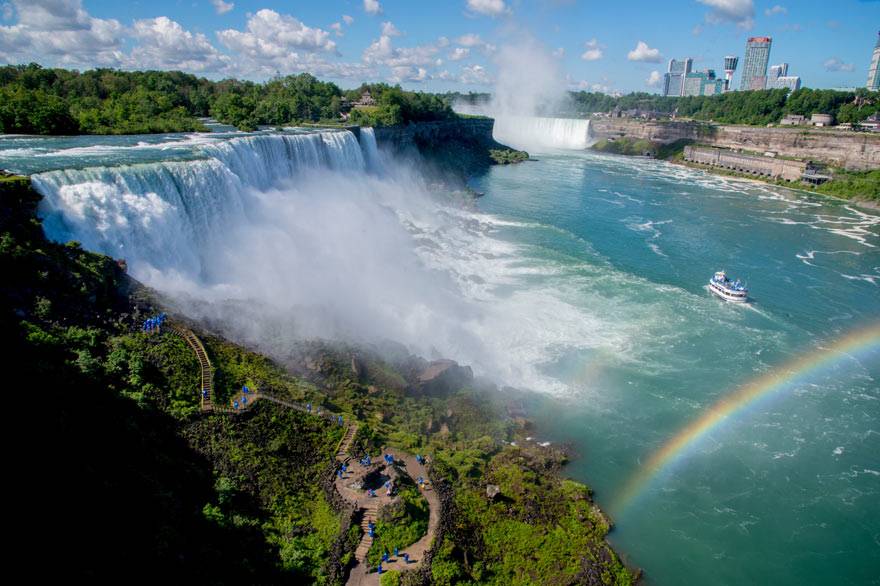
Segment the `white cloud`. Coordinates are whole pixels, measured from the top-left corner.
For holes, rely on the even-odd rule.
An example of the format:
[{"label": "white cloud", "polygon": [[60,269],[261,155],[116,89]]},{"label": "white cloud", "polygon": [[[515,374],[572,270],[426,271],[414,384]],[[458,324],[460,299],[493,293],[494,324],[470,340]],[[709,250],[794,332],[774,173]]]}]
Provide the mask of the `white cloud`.
[{"label": "white cloud", "polygon": [[660,51],[655,48],[650,48],[644,41],[638,41],[637,46],[633,50],[628,53],[628,60],[633,61],[652,62],[657,63],[662,61],[662,57]]},{"label": "white cloud", "polygon": [[382,23],[382,35],[392,37],[403,35],[395,26],[392,22],[388,21]]},{"label": "white cloud", "polygon": [[[391,80],[405,79],[413,81],[419,81],[418,68],[426,68],[442,66],[442,60],[438,59],[437,54],[440,50],[442,43],[429,44],[410,47],[394,47],[391,36],[383,35],[364,50],[362,60],[365,65],[376,67],[388,67],[392,72]],[[403,68],[409,68],[409,73],[403,74]]]},{"label": "white cloud", "polygon": [[342,29],[342,24],[339,22],[335,22],[331,24],[329,28],[332,29],[337,37],[341,37],[345,35]]},{"label": "white cloud", "polygon": [[826,71],[833,72],[850,72],[854,71],[854,65],[851,63],[846,63],[836,57],[833,57],[826,60],[823,64]]},{"label": "white cloud", "polygon": [[221,15],[226,13],[230,11],[234,8],[234,3],[230,2],[226,2],[223,0],[210,0],[215,9],[217,13]]},{"label": "white cloud", "polygon": [[602,46],[599,43],[596,38],[594,38],[584,44],[586,49],[581,55],[581,59],[587,61],[595,61],[601,59],[604,55]]},{"label": "white cloud", "polygon": [[497,50],[497,46],[484,41],[478,34],[468,33],[455,39],[456,44],[465,47],[479,49],[484,55],[491,55]]},{"label": "white cloud", "polygon": [[695,36],[699,36],[703,31],[703,26],[699,24],[698,24],[693,27],[692,31],[692,35]]},{"label": "white cloud", "polygon": [[216,32],[217,36],[222,43],[231,50],[239,53],[258,61],[283,60],[287,57],[294,56],[300,51],[310,53],[321,52],[336,53],[336,43],[330,39],[331,33],[322,29],[309,27],[291,15],[283,15],[268,9],[262,9],[248,19],[245,31],[230,29]]},{"label": "white cloud", "polygon": [[376,15],[382,12],[381,6],[378,0],[363,0],[363,6],[365,11],[369,14]]},{"label": "white cloud", "polygon": [[413,82],[422,82],[430,78],[426,69],[422,67],[406,66],[400,66],[391,68],[392,75],[389,77],[389,81],[397,83],[408,81]]},{"label": "white cloud", "polygon": [[659,72],[655,70],[650,73],[648,77],[645,81],[646,85],[650,87],[656,87],[660,85],[664,77]]},{"label": "white cloud", "polygon": [[342,19],[345,24],[349,26],[351,26],[355,19],[351,16],[346,14],[342,14]]},{"label": "white cloud", "polygon": [[712,9],[706,16],[706,21],[712,24],[718,24],[726,22],[732,23],[744,29],[749,29],[753,27],[755,11],[753,0],[696,0]]},{"label": "white cloud", "polygon": [[2,3],[4,4],[0,4],[0,16],[4,20],[11,20],[14,15],[14,8],[12,4],[6,3]]},{"label": "white cloud", "polygon": [[507,13],[509,10],[504,1],[505,0],[466,0],[466,4],[467,8],[474,13],[495,17]]},{"label": "white cloud", "polygon": [[460,45],[467,47],[479,46],[483,44],[481,37],[477,34],[470,33],[462,36],[455,40]]},{"label": "white cloud", "polygon": [[777,4],[770,8],[766,8],[764,12],[766,16],[773,16],[779,14],[787,14],[788,12],[787,8]]},{"label": "white cloud", "polygon": [[464,84],[487,85],[492,84],[492,79],[485,68],[480,65],[464,66],[458,79],[459,82]]},{"label": "white cloud", "polygon": [[83,8],[80,0],[14,0],[13,4],[18,17],[18,23],[10,26],[0,26],[0,62],[16,62],[42,60],[65,66],[87,65],[118,66],[122,64],[124,55],[121,50],[125,35],[125,28],[118,20],[94,18]]},{"label": "white cloud", "polygon": [[564,58],[565,54],[565,48],[563,47],[558,47],[558,48],[554,50],[551,54],[554,58],[558,58],[559,59]]},{"label": "white cloud", "polygon": [[611,93],[611,88],[609,85],[600,83],[590,82],[586,80],[580,80],[575,82],[569,78],[569,87],[574,90],[595,92],[602,93]]},{"label": "white cloud", "polygon": [[202,33],[194,34],[186,30],[178,23],[164,16],[134,21],[131,30],[132,37],[139,42],[132,50],[129,59],[129,66],[137,68],[166,69],[176,69],[197,72],[222,70],[229,64],[229,57],[219,52]]},{"label": "white cloud", "polygon": [[470,48],[456,47],[449,54],[448,58],[452,61],[459,61],[464,59],[468,57],[470,53]]}]

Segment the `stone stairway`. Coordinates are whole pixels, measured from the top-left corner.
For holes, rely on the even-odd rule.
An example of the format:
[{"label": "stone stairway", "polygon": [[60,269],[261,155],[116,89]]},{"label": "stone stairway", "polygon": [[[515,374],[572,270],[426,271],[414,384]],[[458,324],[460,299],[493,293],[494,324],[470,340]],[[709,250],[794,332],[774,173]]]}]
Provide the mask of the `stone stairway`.
[{"label": "stone stairway", "polygon": [[369,534],[369,521],[376,522],[378,511],[378,501],[372,499],[362,508],[363,514],[360,525],[363,532],[362,537],[355,551],[355,558],[358,563],[364,563],[366,559],[368,552],[372,545],[373,539]]},{"label": "stone stairway", "polygon": [[357,431],[357,426],[351,423],[347,428],[346,432],[341,441],[335,458],[340,461],[344,461],[348,459],[348,453]]}]

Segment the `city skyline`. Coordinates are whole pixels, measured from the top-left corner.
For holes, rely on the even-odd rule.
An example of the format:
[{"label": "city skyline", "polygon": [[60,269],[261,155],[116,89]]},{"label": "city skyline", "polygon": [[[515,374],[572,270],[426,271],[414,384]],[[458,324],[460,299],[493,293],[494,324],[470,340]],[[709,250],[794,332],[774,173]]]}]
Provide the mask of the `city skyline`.
[{"label": "city skyline", "polygon": [[102,0],[0,0],[0,64],[38,62],[44,65],[74,68],[177,69],[214,79],[237,77],[262,81],[274,75],[307,72],[351,88],[364,81],[399,83],[405,88],[430,91],[487,91],[496,79],[499,54],[504,47],[524,48],[552,59],[568,89],[627,93],[633,91],[664,92],[666,64],[672,59],[692,58],[694,71],[716,70],[723,79],[723,60],[727,54],[741,58],[732,89],[737,89],[747,68],[745,46],[748,37],[773,37],[769,65],[788,63],[805,86],[817,88],[865,88],[880,17],[878,0],[840,0],[832,10],[819,0],[681,0],[660,5],[646,0],[629,2],[624,16],[619,8],[585,0],[457,0],[420,3],[417,10],[405,0],[330,0],[320,3],[311,2],[196,0],[187,4],[169,0],[123,3]]}]

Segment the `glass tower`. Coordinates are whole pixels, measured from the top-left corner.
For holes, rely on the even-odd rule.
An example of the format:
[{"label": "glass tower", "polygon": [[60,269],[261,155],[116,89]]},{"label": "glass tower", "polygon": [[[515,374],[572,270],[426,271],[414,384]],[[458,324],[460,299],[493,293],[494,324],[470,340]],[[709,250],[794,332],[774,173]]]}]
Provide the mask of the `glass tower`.
[{"label": "glass tower", "polygon": [[868,77],[867,88],[876,91],[880,90],[880,33],[878,33],[878,40],[874,48]]},{"label": "glass tower", "polygon": [[765,89],[767,78],[767,69],[772,41],[771,37],[750,37],[747,42],[740,90],[761,90]]}]

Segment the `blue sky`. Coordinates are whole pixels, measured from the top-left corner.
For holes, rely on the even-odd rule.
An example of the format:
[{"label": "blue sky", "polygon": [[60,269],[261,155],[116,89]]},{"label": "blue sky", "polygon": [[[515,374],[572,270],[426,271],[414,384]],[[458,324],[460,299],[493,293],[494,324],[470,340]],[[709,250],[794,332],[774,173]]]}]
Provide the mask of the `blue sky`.
[{"label": "blue sky", "polygon": [[0,63],[34,62],[83,69],[94,67],[180,69],[215,79],[232,76],[261,80],[273,75],[307,71],[350,88],[364,81],[388,81],[423,90],[490,90],[496,76],[498,55],[506,45],[550,55],[569,87],[602,91],[657,91],[669,57],[693,57],[697,68],[721,69],[724,54],[742,55],[748,36],[772,36],[771,63],[788,62],[790,74],[801,76],[806,87],[863,87],[880,23],[880,0],[600,0],[323,0],[319,2],[260,0],[133,0],[0,0]]}]

